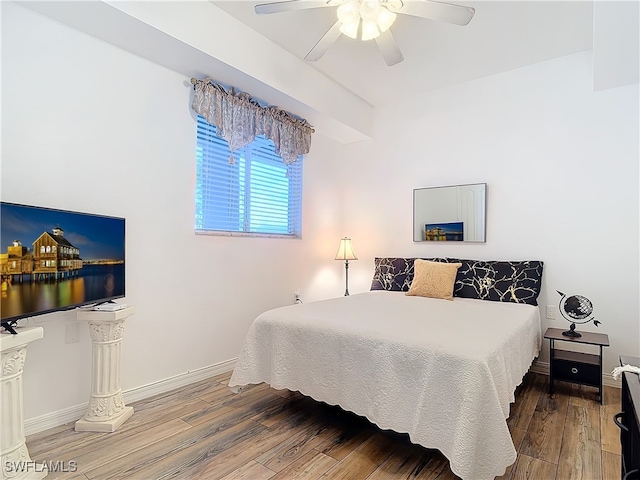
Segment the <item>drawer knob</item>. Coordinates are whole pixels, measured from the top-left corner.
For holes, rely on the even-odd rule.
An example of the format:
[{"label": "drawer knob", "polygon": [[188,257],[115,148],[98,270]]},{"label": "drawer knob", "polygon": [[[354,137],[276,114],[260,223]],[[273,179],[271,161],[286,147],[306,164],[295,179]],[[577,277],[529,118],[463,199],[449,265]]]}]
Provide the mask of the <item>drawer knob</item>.
[{"label": "drawer knob", "polygon": [[571,373],[576,374],[578,373],[578,369],[576,367],[572,367],[571,369]]}]

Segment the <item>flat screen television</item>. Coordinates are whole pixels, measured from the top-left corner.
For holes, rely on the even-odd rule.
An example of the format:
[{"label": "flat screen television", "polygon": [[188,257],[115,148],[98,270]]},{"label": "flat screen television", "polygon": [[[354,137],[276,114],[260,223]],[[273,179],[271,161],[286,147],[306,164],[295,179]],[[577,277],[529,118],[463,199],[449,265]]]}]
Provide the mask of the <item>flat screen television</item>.
[{"label": "flat screen television", "polygon": [[11,326],[20,319],[91,304],[101,303],[124,297],[125,293],[125,219],[123,218],[0,202],[0,232],[1,318],[3,327]]}]

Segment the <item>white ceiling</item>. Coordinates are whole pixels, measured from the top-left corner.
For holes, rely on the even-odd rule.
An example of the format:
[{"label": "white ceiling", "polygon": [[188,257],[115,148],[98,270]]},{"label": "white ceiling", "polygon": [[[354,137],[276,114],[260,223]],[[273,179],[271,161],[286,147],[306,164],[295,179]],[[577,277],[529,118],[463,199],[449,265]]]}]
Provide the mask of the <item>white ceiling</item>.
[{"label": "white ceiling", "polygon": [[[373,106],[380,106],[426,91],[479,78],[586,50],[591,50],[593,45],[593,1],[460,1],[451,2],[475,8],[475,15],[469,24],[464,27],[406,15],[399,15],[391,30],[404,56],[404,61],[392,67],[386,66],[374,41],[364,42],[342,36],[318,62],[309,63],[317,70],[354,93]],[[310,9],[267,15],[256,15],[253,8],[257,4],[275,1],[212,1],[212,3],[276,44],[299,58],[303,58],[335,21],[335,8]]]}]

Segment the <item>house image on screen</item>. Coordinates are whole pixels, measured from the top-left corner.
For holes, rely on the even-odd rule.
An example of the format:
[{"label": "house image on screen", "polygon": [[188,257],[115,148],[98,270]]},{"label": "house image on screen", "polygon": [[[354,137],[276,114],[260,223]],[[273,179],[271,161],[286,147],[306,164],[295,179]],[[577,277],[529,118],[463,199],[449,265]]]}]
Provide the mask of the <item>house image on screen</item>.
[{"label": "house image on screen", "polygon": [[51,232],[43,232],[33,243],[33,256],[34,260],[33,271],[36,280],[55,279],[69,278],[73,276],[77,276],[83,265],[79,249],[73,245],[65,238],[63,229],[59,227],[54,227]]},{"label": "house image on screen", "polygon": [[33,264],[33,255],[28,250],[19,240],[15,240],[12,245],[7,247],[7,254],[0,254],[0,263],[3,276],[3,280],[5,275],[14,275],[29,274],[32,272]]}]

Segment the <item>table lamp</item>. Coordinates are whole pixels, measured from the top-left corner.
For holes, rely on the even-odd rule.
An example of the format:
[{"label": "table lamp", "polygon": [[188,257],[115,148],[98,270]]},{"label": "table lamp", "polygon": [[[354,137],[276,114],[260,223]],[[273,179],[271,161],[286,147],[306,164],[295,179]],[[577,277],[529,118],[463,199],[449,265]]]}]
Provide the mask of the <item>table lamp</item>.
[{"label": "table lamp", "polygon": [[345,296],[349,296],[348,285],[348,276],[349,260],[357,260],[352,246],[351,239],[346,237],[341,239],[339,249],[336,255],[335,260],[344,260],[345,262],[346,283],[345,288]]}]

